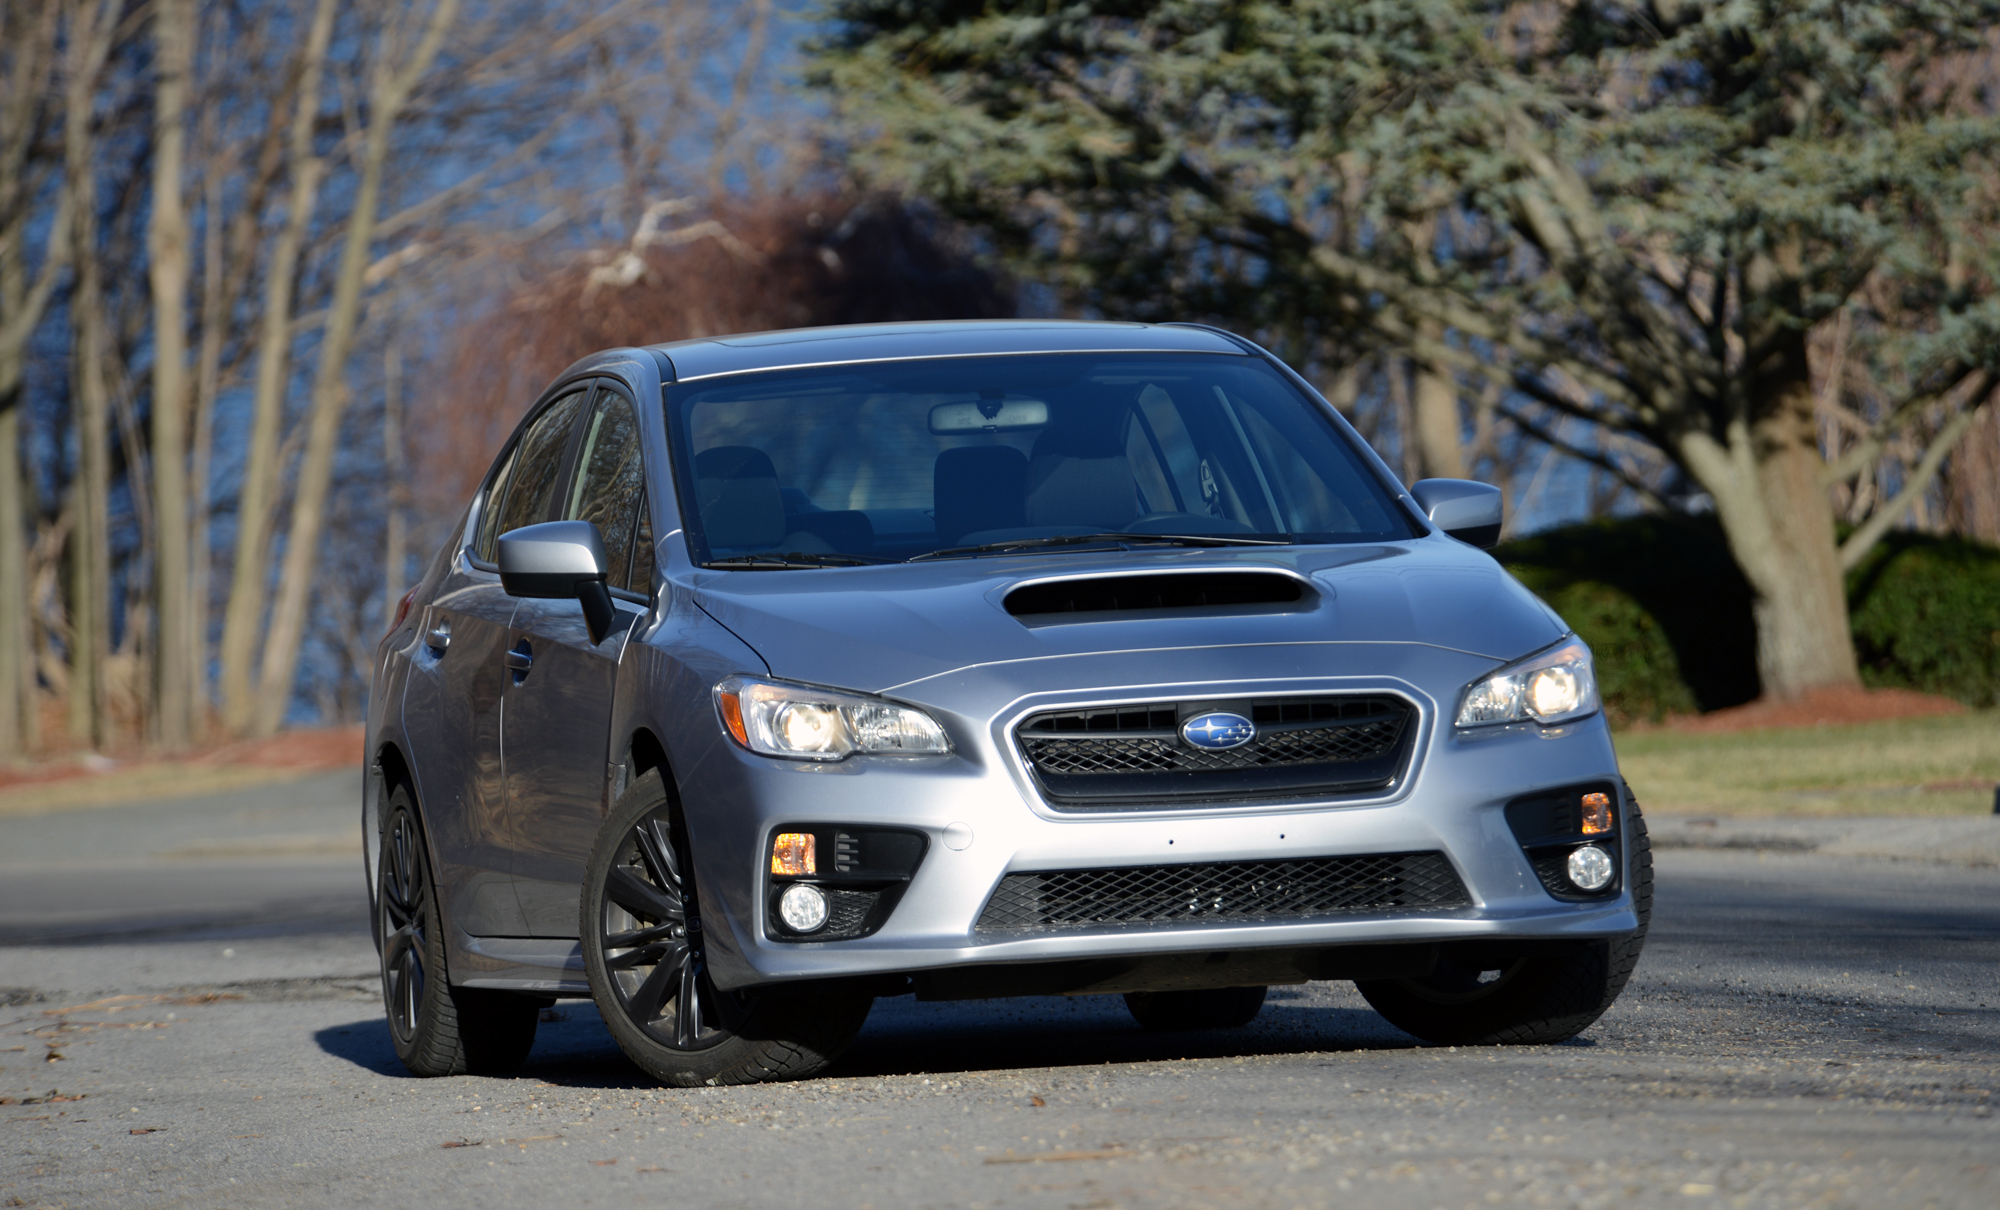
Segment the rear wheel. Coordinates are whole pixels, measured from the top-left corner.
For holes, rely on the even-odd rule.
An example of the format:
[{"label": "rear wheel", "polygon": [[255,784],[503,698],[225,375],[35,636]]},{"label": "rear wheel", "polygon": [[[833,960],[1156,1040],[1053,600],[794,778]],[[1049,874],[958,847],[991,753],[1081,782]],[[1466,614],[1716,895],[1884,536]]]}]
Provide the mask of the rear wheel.
[{"label": "rear wheel", "polygon": [[1124,999],[1128,1009],[1140,1025],[1149,1031],[1166,1032],[1239,1028],[1246,1025],[1258,1015],[1267,995],[1268,987],[1257,986],[1182,991],[1125,993]]},{"label": "rear wheel", "polygon": [[1431,975],[1421,979],[1359,981],[1356,987],[1389,1023],[1428,1042],[1453,1045],[1544,1044],[1564,1041],[1583,1031],[1606,1011],[1625,987],[1640,955],[1649,928],[1652,897],[1652,862],[1648,832],[1639,807],[1627,786],[1628,880],[1639,925],[1635,934],[1610,941],[1582,942],[1541,951],[1481,959],[1476,951],[1448,951]]},{"label": "rear wheel", "polygon": [[505,1072],[521,1065],[533,1045],[541,1003],[507,992],[452,988],[446,978],[443,940],[433,883],[412,798],[406,786],[398,786],[390,796],[383,826],[375,924],[379,945],[385,1006],[395,1053],[409,1070],[420,1077]]},{"label": "rear wheel", "polygon": [[845,992],[804,995],[772,991],[735,992],[717,988],[707,968],[702,922],[684,832],[661,772],[653,769],[636,781],[619,799],[601,831],[588,866],[580,906],[585,965],[593,995],[611,1034],[631,1060],[663,1083],[683,1086],[736,1084],[802,1078],[826,1067],[859,1031],[872,1004],[872,996]]}]

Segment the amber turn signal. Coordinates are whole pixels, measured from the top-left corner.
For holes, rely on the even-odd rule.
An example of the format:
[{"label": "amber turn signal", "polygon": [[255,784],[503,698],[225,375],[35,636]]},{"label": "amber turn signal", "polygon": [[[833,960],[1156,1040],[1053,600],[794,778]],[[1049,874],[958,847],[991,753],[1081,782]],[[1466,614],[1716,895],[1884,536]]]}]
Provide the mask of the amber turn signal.
[{"label": "amber turn signal", "polygon": [[746,747],[750,746],[739,697],[732,693],[718,694],[717,700],[724,723],[731,736],[740,744]]},{"label": "amber turn signal", "polygon": [[1587,835],[1609,833],[1613,827],[1613,818],[1609,796],[1601,791],[1582,795],[1582,832]]},{"label": "amber turn signal", "polygon": [[773,875],[799,876],[816,874],[816,839],[812,833],[781,833],[774,838],[770,870]]}]

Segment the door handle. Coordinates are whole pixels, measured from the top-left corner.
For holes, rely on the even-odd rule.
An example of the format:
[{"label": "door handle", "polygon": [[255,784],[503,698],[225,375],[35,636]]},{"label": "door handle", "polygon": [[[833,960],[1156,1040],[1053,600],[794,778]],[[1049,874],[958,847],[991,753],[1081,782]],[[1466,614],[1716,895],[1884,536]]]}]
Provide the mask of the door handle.
[{"label": "door handle", "polygon": [[532,646],[528,640],[523,639],[514,647],[505,652],[503,658],[504,665],[515,672],[515,683],[519,684],[531,669],[533,664]]},{"label": "door handle", "polygon": [[451,635],[451,626],[448,616],[436,616],[425,636],[427,645],[433,649],[442,652],[449,646]]}]

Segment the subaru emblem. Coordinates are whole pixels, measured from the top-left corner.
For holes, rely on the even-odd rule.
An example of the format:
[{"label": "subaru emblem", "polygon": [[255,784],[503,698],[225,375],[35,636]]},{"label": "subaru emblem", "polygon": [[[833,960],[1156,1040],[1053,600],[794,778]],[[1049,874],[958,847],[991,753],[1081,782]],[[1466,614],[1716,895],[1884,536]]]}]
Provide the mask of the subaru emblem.
[{"label": "subaru emblem", "polygon": [[1226,712],[1210,712],[1190,718],[1181,725],[1180,733],[1184,741],[1194,747],[1206,750],[1225,750],[1239,747],[1254,740],[1257,734],[1254,723],[1249,719],[1237,714]]}]

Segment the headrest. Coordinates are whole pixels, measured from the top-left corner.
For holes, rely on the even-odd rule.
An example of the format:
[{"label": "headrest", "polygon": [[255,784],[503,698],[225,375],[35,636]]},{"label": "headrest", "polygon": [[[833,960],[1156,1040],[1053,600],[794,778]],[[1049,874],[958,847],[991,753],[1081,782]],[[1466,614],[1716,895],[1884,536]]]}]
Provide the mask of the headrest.
[{"label": "headrest", "polygon": [[1057,421],[1038,436],[1033,447],[1033,460],[1038,461],[1054,457],[1092,459],[1118,457],[1124,454],[1125,424],[1129,409],[1116,406],[1107,406],[1101,402],[1073,404],[1059,412]]},{"label": "headrest", "polygon": [[965,534],[979,530],[1012,528],[1024,525],[1026,458],[1011,446],[974,446],[944,450],[934,463],[934,511],[938,541],[952,544]]},{"label": "headrest", "polygon": [[786,534],[784,503],[773,463],[763,451],[747,446],[721,446],[702,451],[694,458],[697,503],[705,536],[710,548],[745,548],[765,550],[780,542]]}]

